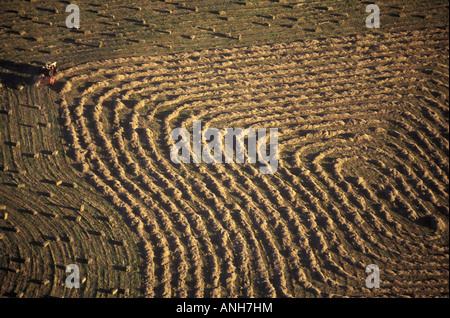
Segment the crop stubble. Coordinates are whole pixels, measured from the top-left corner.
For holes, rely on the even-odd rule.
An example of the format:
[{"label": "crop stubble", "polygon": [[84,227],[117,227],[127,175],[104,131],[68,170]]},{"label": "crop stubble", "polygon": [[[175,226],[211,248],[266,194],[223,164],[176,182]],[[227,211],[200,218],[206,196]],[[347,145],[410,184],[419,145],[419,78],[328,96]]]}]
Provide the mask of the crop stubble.
[{"label": "crop stubble", "polygon": [[[63,131],[73,158],[84,166],[83,171],[87,179],[121,213],[144,247],[145,296],[169,297],[266,296],[270,297],[346,295],[350,296],[395,295],[448,296],[448,143],[448,66],[443,62],[448,56],[448,28],[372,35],[364,35],[227,49],[213,49],[160,56],[121,58],[83,64],[63,71],[56,80],[67,82],[60,93]],[[191,129],[193,120],[199,120],[207,127],[277,127],[280,132],[280,168],[274,175],[259,175],[257,167],[250,164],[173,164],[170,160],[170,131],[178,126]],[[372,263],[381,267],[382,287],[372,293],[365,288],[365,266]]]}]

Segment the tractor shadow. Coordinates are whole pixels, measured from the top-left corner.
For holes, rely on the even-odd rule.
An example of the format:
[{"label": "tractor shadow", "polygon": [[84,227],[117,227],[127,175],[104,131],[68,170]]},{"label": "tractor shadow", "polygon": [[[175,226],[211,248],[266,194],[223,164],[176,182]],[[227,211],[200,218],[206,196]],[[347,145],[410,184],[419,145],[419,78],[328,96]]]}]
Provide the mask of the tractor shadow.
[{"label": "tractor shadow", "polygon": [[16,88],[21,85],[32,85],[39,74],[39,71],[43,64],[39,66],[38,62],[28,63],[22,63],[16,62],[0,59],[0,80],[3,85],[9,88]]}]

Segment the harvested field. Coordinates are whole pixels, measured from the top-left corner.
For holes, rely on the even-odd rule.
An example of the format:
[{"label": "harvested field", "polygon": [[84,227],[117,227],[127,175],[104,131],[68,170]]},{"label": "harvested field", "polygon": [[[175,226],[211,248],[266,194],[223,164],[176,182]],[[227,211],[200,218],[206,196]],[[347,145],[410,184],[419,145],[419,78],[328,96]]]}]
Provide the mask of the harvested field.
[{"label": "harvested field", "polygon": [[[167,297],[260,296],[319,296],[324,293],[360,296],[368,292],[362,286],[365,264],[376,263],[386,269],[380,294],[447,293],[446,281],[428,288],[429,281],[443,279],[446,274],[446,234],[448,171],[448,122],[442,120],[448,112],[445,95],[448,69],[438,61],[448,52],[439,50],[447,35],[447,29],[422,32],[403,32],[379,38],[364,36],[285,44],[204,51],[163,56],[120,59],[82,65],[67,70],[58,78],[65,83],[61,105],[65,133],[72,146],[70,150],[77,161],[91,163],[85,173],[92,184],[134,223],[139,234],[151,248],[146,259],[146,295]],[[170,131],[176,127],[190,127],[195,119],[201,119],[205,127],[277,127],[280,131],[280,167],[277,174],[261,176],[253,164],[173,164],[170,159]],[[421,223],[424,218],[431,218],[442,225],[435,228]],[[360,52],[374,42],[381,44],[372,50]],[[430,77],[430,65],[437,65],[432,73],[442,75]],[[411,277],[421,277],[411,287]],[[343,50],[349,43],[354,43],[351,49]]]},{"label": "harvested field", "polygon": [[[4,297],[29,296],[90,297],[448,297],[449,125],[448,21],[416,29],[413,23],[394,24],[382,32],[350,32],[345,22],[343,31],[331,29],[318,35],[293,38],[292,31],[257,42],[256,32],[246,34],[231,28],[248,13],[258,18],[258,28],[281,27],[279,19],[289,20],[284,10],[301,10],[302,4],[247,1],[228,11],[219,7],[208,13],[216,19],[215,31],[227,22],[230,27],[210,45],[203,29],[197,34],[177,30],[161,35],[158,54],[131,55],[129,51],[107,54],[108,47],[121,48],[109,38],[100,49],[102,59],[95,59],[91,51],[80,49],[80,60],[69,62],[56,76],[55,88],[2,89],[0,121],[1,183],[0,220],[0,295]],[[278,128],[279,167],[275,174],[260,175],[257,163],[214,164],[172,163],[170,131],[180,126],[192,131],[193,120],[201,120],[204,128]],[[79,291],[64,288],[65,265],[78,262],[87,280]],[[161,1],[154,5],[161,15],[206,14],[202,5],[175,6]],[[332,2],[322,1],[306,4],[318,18],[343,9]],[[371,263],[380,266],[381,288],[367,289],[365,267]],[[166,45],[170,36],[180,35],[178,50],[172,51]],[[153,23],[144,13],[133,24]],[[122,11],[95,13],[105,17],[113,13],[117,21]],[[418,8],[408,6],[408,15],[413,18]],[[256,12],[259,3],[266,5],[264,12]],[[240,45],[225,45],[224,41],[240,41]],[[149,43],[148,39],[139,38],[140,44]],[[144,6],[136,3],[135,11]]]}]

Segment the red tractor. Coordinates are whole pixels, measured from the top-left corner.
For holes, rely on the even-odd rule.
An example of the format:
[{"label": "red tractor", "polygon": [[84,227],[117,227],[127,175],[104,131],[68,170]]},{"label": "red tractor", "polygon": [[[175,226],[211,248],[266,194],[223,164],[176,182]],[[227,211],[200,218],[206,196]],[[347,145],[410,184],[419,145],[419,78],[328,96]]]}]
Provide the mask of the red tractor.
[{"label": "red tractor", "polygon": [[54,84],[54,80],[53,76],[57,73],[57,72],[56,62],[51,63],[46,63],[46,65],[40,69],[39,73],[41,74],[37,77],[35,85],[38,87],[43,85]]}]

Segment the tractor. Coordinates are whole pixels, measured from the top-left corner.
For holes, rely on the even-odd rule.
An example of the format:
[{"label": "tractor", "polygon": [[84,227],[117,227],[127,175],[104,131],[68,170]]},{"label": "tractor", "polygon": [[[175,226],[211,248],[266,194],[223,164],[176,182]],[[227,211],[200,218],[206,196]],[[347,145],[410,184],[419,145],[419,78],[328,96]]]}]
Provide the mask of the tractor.
[{"label": "tractor", "polygon": [[47,62],[39,71],[40,74],[37,78],[35,83],[36,87],[37,87],[50,84],[53,85],[54,83],[54,79],[53,77],[57,72],[56,62],[51,63]]}]

